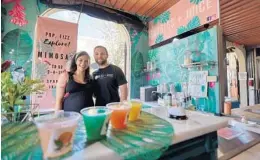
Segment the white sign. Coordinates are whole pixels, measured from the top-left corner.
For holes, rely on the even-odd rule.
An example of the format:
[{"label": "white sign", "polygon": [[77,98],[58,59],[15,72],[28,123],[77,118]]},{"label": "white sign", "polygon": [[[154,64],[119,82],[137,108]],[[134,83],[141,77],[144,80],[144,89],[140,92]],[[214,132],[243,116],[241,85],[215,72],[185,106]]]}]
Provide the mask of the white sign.
[{"label": "white sign", "polygon": [[247,80],[247,72],[239,72],[238,76],[239,74],[239,80]]},{"label": "white sign", "polygon": [[194,71],[189,73],[189,82],[188,87],[189,93],[192,97],[196,97],[198,98],[203,97],[207,97],[207,87],[208,83],[207,81],[208,71]]}]

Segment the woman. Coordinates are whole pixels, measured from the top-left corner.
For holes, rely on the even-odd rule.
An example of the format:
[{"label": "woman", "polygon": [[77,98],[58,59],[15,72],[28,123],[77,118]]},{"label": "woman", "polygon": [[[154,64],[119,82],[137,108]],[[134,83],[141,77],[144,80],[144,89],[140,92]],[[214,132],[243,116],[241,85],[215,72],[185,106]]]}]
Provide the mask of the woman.
[{"label": "woman", "polygon": [[90,57],[87,52],[82,51],[74,55],[70,65],[69,72],[67,71],[61,74],[58,81],[56,88],[56,104],[55,109],[58,110],[71,111],[80,112],[81,109],[87,107],[92,106],[94,105],[92,97],[94,88],[93,86],[93,82],[90,75],[89,71]]}]

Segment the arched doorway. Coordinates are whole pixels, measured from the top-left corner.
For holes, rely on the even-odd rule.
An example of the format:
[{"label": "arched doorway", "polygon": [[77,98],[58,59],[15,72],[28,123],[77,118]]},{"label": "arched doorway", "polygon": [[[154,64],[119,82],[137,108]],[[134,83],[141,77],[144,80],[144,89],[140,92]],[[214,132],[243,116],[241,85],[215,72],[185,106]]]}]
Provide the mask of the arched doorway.
[{"label": "arched doorway", "polygon": [[[60,20],[66,21],[74,23],[78,23],[78,32],[77,51],[82,51],[82,50],[86,51],[90,54],[91,58],[91,63],[94,63],[93,52],[94,47],[98,45],[102,45],[106,47],[109,53],[108,61],[111,63],[116,65],[122,69],[126,76],[127,82],[128,80],[128,85],[132,83],[130,82],[131,74],[131,57],[130,53],[131,43],[129,34],[127,30],[124,25],[112,22],[91,17],[86,14],[75,11],[69,11],[71,10],[52,8],[54,9],[49,9],[45,11],[42,15],[43,16],[55,19]],[[92,71],[93,73],[93,68]],[[130,88],[129,91],[130,93]]]},{"label": "arched doorway", "polygon": [[[228,49],[233,48],[233,52],[235,55],[238,62],[238,72],[237,77],[239,77],[239,75],[238,74],[242,72],[247,72],[246,69],[246,60],[245,56],[246,52],[244,47],[240,45],[236,45],[231,42],[226,41],[226,48]],[[248,99],[247,84],[247,80],[239,80],[238,78],[238,82],[239,86],[238,85],[239,91],[238,90],[239,94],[240,107],[244,107],[248,105]]]},{"label": "arched doorway", "polygon": [[12,30],[5,35],[2,40],[2,54],[1,56],[2,60],[12,60],[13,62],[13,66],[12,64],[11,69],[12,71],[17,68],[22,67],[24,70],[24,74],[27,76],[31,76],[31,63],[33,63],[29,60],[33,49],[33,41],[28,32],[25,31],[21,29],[15,29],[13,30]]}]

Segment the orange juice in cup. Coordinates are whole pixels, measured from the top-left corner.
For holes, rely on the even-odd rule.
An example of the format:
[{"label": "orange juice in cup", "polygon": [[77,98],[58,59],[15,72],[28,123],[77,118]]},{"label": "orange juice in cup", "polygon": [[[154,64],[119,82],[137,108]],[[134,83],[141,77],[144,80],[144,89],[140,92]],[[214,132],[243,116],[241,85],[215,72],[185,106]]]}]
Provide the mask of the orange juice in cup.
[{"label": "orange juice in cup", "polygon": [[131,106],[129,103],[125,102],[113,102],[115,103],[110,103],[106,105],[107,107],[108,108],[112,110],[111,116],[110,119],[111,124],[113,128],[118,129],[123,129],[127,127],[127,124],[128,116]]},{"label": "orange juice in cup", "polygon": [[43,152],[44,159],[49,158],[57,157],[62,155],[72,150],[73,140],[74,134],[77,127],[78,121],[79,120],[81,116],[79,113],[75,112],[68,112],[58,111],[58,112],[51,114],[44,115],[36,118],[35,119],[34,123],[36,124],[38,131],[41,143],[41,145]]},{"label": "orange juice in cup", "polygon": [[129,121],[134,121],[138,119],[140,115],[141,112],[142,102],[137,100],[131,100],[131,109],[129,115]]}]

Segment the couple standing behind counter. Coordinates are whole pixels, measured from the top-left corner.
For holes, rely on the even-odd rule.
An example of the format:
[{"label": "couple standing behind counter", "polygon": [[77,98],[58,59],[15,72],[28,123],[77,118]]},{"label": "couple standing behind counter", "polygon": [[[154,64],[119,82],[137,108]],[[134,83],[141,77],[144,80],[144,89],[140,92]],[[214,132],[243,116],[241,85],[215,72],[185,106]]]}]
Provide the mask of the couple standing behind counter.
[{"label": "couple standing behind counter", "polygon": [[[94,49],[94,58],[99,67],[97,71],[93,72],[93,76],[90,75],[90,67],[89,69],[90,61],[90,57],[87,52],[83,51],[75,54],[72,59],[69,68],[69,72],[65,72],[60,75],[56,88],[56,99],[55,110],[59,110],[80,112],[80,110],[86,107],[94,106],[93,97],[94,95],[96,98],[96,102],[95,106],[105,106],[107,103],[123,101],[127,99],[128,90],[127,86],[127,82],[124,74],[120,68],[107,62],[108,54],[107,49],[102,46],[96,46]],[[119,96],[118,88],[121,91]]]}]

